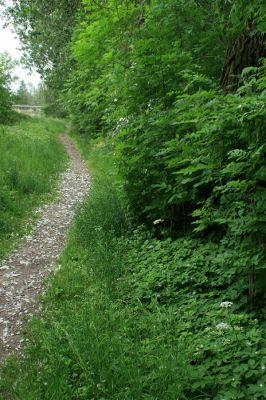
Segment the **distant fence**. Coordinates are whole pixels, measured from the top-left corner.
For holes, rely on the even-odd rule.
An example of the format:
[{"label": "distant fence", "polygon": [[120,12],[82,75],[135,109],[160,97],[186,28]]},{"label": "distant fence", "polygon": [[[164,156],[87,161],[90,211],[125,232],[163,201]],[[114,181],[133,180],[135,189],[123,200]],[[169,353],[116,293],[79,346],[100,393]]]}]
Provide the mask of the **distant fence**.
[{"label": "distant fence", "polygon": [[18,112],[20,112],[28,114],[38,114],[42,113],[43,106],[27,105],[20,105],[14,104],[12,107]]}]

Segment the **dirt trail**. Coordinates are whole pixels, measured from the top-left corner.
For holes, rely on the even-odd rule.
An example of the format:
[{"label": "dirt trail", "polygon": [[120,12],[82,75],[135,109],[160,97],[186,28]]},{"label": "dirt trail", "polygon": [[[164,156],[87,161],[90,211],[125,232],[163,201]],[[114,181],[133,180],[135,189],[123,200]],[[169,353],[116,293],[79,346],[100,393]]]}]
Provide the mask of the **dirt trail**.
[{"label": "dirt trail", "polygon": [[37,224],[30,235],[24,238],[19,247],[11,253],[0,265],[0,363],[12,352],[20,349],[22,342],[20,334],[26,317],[31,316],[38,305],[38,297],[42,291],[42,282],[49,272],[64,247],[68,230],[73,217],[76,206],[83,200],[89,188],[90,177],[86,166],[72,141],[65,135],[61,135],[60,139],[65,147],[70,159],[69,168],[61,175],[60,179],[58,201],[48,204],[38,210],[40,216]]}]

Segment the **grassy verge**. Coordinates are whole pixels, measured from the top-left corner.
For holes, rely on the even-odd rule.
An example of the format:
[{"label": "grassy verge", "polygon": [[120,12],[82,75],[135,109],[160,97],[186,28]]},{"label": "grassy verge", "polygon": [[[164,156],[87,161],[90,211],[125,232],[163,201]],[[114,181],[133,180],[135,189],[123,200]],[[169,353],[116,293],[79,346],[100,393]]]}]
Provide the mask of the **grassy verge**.
[{"label": "grassy verge", "polygon": [[[132,227],[129,219],[125,200],[112,158],[112,148],[98,141],[88,147],[85,141],[79,140],[80,147],[88,160],[93,172],[93,188],[85,204],[79,211],[66,249],[59,262],[59,269],[49,281],[47,293],[43,300],[43,313],[41,319],[34,318],[27,327],[26,337],[28,341],[23,358],[19,360],[11,359],[2,370],[0,388],[3,400],[15,399],[26,400],[112,400],[261,399],[265,398],[265,369],[266,357],[263,325],[254,319],[254,315],[240,311],[236,305],[224,301],[233,297],[234,281],[229,288],[216,272],[224,264],[233,263],[239,251],[209,243],[202,243],[192,238],[158,241],[141,228]],[[233,280],[228,275],[224,280]]]},{"label": "grassy verge", "polygon": [[48,200],[54,187],[56,177],[58,172],[62,170],[66,163],[66,156],[62,145],[58,142],[56,134],[63,131],[64,127],[62,123],[51,119],[41,118],[33,118],[25,117],[14,125],[8,126],[0,125],[0,240],[0,258],[5,254],[19,237],[26,232],[26,223],[32,215],[32,210],[43,202]]}]

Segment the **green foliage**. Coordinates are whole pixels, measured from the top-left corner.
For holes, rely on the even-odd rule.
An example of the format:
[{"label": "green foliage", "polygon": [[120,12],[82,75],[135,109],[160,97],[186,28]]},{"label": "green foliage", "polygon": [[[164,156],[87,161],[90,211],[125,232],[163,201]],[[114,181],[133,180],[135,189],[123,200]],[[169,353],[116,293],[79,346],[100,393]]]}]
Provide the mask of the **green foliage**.
[{"label": "green foliage", "polygon": [[[125,187],[132,211],[138,222],[144,223],[151,228],[156,220],[163,220],[157,227],[157,234],[164,236],[170,235],[174,237],[194,230],[198,235],[222,237],[231,237],[256,247],[260,254],[265,230],[263,198],[264,194],[263,166],[265,138],[262,127],[265,122],[264,102],[265,96],[263,81],[265,69],[243,70],[242,85],[236,95],[225,95],[216,90],[226,48],[230,40],[241,31],[251,16],[259,24],[263,17],[263,4],[243,6],[242,2],[204,2],[167,0],[135,3],[109,1],[106,5],[85,1],[82,17],[74,38],[73,51],[76,63],[65,90],[64,97],[66,108],[71,112],[75,127],[91,136],[109,133],[116,137],[117,149],[117,161],[125,181]],[[245,152],[248,156],[237,165],[231,161],[231,155],[238,150]],[[257,180],[257,170],[261,176]]]},{"label": "green foliage", "polygon": [[75,23],[76,14],[81,4],[80,0],[56,0],[58,1],[27,0],[20,2],[13,0],[8,5],[6,9],[6,18],[9,24],[11,20],[23,46],[24,54],[24,62],[30,66],[34,66],[44,79],[48,89],[49,95],[47,99],[50,103],[47,109],[50,115],[62,117],[62,108],[59,103],[58,99],[60,90],[62,90],[64,82],[72,63],[72,59],[69,48],[69,43],[71,39]]},{"label": "green foliage", "polygon": [[25,57],[29,64],[37,66],[39,71],[44,75],[55,67],[61,68],[59,64],[65,61],[66,57],[66,47],[72,34],[73,26],[75,22],[75,13],[80,4],[80,0],[70,1],[46,1],[45,3],[39,0],[26,1],[20,2],[12,1],[8,6],[6,12],[8,18],[12,18],[15,28],[23,44],[25,53]]},{"label": "green foliage", "polygon": [[[210,199],[214,199],[216,203],[220,201],[220,206],[228,211],[227,206],[233,207],[232,198],[225,202],[225,196],[234,195],[237,201],[243,200],[244,204],[250,201],[246,195],[246,191],[254,189],[259,191],[263,190],[264,150],[265,137],[262,126],[265,122],[264,95],[244,97],[230,95],[224,96],[214,92],[200,91],[193,95],[186,94],[179,96],[173,108],[169,111],[163,112],[157,109],[152,109],[147,112],[147,119],[141,117],[121,128],[119,137],[120,163],[124,175],[128,180],[127,190],[133,206],[138,214],[151,222],[159,218],[166,220],[169,224],[174,225],[180,230],[191,221],[190,214],[201,202],[209,206]],[[237,181],[239,186],[237,191]]]},{"label": "green foliage", "polygon": [[0,164],[0,257],[5,253],[12,243],[25,232],[25,223],[31,215],[33,209],[45,200],[48,201],[48,195],[51,191],[54,185],[55,179],[58,173],[65,165],[65,155],[62,147],[58,142],[55,134],[62,130],[62,124],[56,121],[25,117],[22,121],[9,127],[0,126],[0,154],[1,152]]},{"label": "green foliage", "polygon": [[[89,198],[79,212],[67,249],[59,261],[59,269],[50,279],[47,293],[43,300],[42,317],[33,319],[27,329],[27,341],[24,358],[9,360],[2,373],[0,387],[2,398],[6,400],[16,398],[43,400],[54,398],[62,399],[133,400],[220,399],[262,399],[265,392],[265,364],[266,360],[263,318],[256,321],[255,315],[244,312],[243,307],[247,300],[246,274],[249,254],[245,255],[242,249],[224,241],[218,244],[189,238],[174,240],[156,240],[142,228],[131,232],[131,225],[125,215],[125,206],[120,183],[110,158],[110,147],[106,149],[99,140],[93,150],[89,150],[90,164],[97,172]],[[88,150],[83,139],[80,143],[85,155]]]},{"label": "green foliage", "polygon": [[[83,135],[79,142],[85,156],[93,160],[92,167],[100,170],[100,176],[94,179],[93,192],[78,214],[69,245],[60,262],[61,268],[52,279],[45,297],[42,318],[31,321],[27,336],[30,341],[22,360],[10,362],[3,374],[1,385],[3,399],[85,399],[112,400],[261,399],[265,397],[265,289],[266,285],[265,258],[265,60],[257,67],[240,63],[235,94],[222,93],[218,86],[227,48],[245,58],[245,43],[258,32],[261,40],[265,34],[265,1],[196,0],[106,1],[83,0],[76,23],[75,18],[79,2],[71,4],[65,1],[45,4],[37,0],[16,3],[13,11],[20,33],[29,47],[31,57],[49,78],[52,109],[58,106],[58,91],[66,81],[60,98],[76,129]],[[14,186],[18,185],[16,168],[11,167],[8,179]],[[123,180],[113,171],[112,151]],[[95,150],[88,148],[87,138],[104,138],[94,142]],[[60,36],[61,21],[69,24]],[[245,41],[237,42],[243,31]],[[104,144],[109,137],[107,153]],[[42,29],[49,14],[49,23]]]},{"label": "green foliage", "polygon": [[26,105],[31,103],[31,95],[24,81],[20,81],[19,87],[18,88],[16,92],[16,102],[17,104]]},{"label": "green foliage", "polygon": [[[134,317],[140,327],[144,319],[148,319],[150,314],[163,316],[165,324],[175,324],[175,341],[193,350],[191,354],[182,349],[187,358],[186,372],[191,365],[195,375],[189,377],[190,386],[182,386],[180,398],[220,399],[224,398],[237,399],[253,397],[260,398],[265,390],[264,362],[261,369],[261,360],[265,358],[263,339],[258,322],[239,310],[247,301],[247,285],[248,261],[249,253],[229,242],[213,243],[205,243],[198,240],[186,239],[160,241],[152,239],[144,232],[136,231],[134,237],[128,240],[127,275],[121,277],[119,285],[122,295],[122,301],[131,305],[134,311]],[[174,392],[168,397],[174,399]]]},{"label": "green foliage", "polygon": [[40,83],[36,88],[32,84],[26,85],[23,80],[21,80],[18,88],[15,93],[14,100],[15,103],[19,105],[31,105],[40,106],[45,104],[44,93],[45,89],[44,85]]},{"label": "green foliage", "polygon": [[[243,92],[251,90],[248,82],[241,90],[241,95],[222,95],[214,91],[199,91],[194,94],[184,94],[179,96],[170,111],[149,110],[147,120],[141,117],[121,128],[119,136],[119,159],[120,168],[126,180],[126,191],[135,215],[150,227],[154,225],[157,235],[164,236],[192,235],[217,242],[221,247],[224,240],[226,245],[235,249],[235,256],[243,260],[244,271],[239,272],[244,280],[238,287],[237,292],[241,294],[241,286],[252,297],[257,297],[259,305],[264,297],[260,282],[265,280],[265,254],[264,241],[266,228],[265,219],[265,135],[263,128],[265,121],[265,91],[260,89],[248,95]],[[228,264],[228,273],[236,274],[233,258]],[[252,85],[259,86],[257,79]],[[188,271],[188,277],[194,274]]]},{"label": "green foliage", "polygon": [[11,73],[13,66],[13,64],[9,56],[5,54],[0,54],[0,124],[7,123],[11,122],[15,114],[12,111],[12,101],[13,97],[12,96],[10,87],[11,79]]},{"label": "green foliage", "polygon": [[133,2],[110,0],[106,3],[85,0],[80,15],[80,21],[76,28],[72,49],[75,62],[72,66],[62,99],[66,108],[71,115],[76,128],[92,137],[106,131],[114,130],[122,119],[135,119],[140,116],[148,122],[145,114],[150,107],[158,107],[164,111],[170,109],[177,95],[181,92],[195,93],[199,89],[204,89],[215,85],[219,80],[226,49],[233,37],[240,33],[251,17],[259,24],[263,19],[263,2],[257,5],[253,2],[245,6],[241,0],[236,2],[226,1],[193,1],[174,0]]},{"label": "green foliage", "polygon": [[266,10],[265,2],[262,0],[252,0],[248,2],[244,0],[238,0],[234,2],[232,1],[227,2],[231,4],[230,17],[232,29],[234,33],[237,33],[244,29],[248,21],[255,24],[255,25],[260,31],[265,32],[266,30],[266,22],[265,18]]},{"label": "green foliage", "polygon": [[[103,130],[115,129],[123,119],[136,118],[141,114],[145,119],[145,111],[151,106],[160,106],[168,109],[173,102],[176,93],[184,88],[185,71],[190,69],[191,65],[198,64],[197,72],[200,76],[202,71],[206,71],[209,77],[218,77],[226,43],[222,38],[222,25],[219,11],[209,3],[212,13],[192,1],[186,2],[173,0],[155,1],[149,5],[144,2],[122,2],[110,1],[107,7],[92,7],[92,1],[85,1],[81,22],[74,37],[73,52],[76,62],[66,86],[63,99],[67,108],[72,115],[74,123],[82,132],[86,132],[91,136],[98,134]],[[209,86],[208,78],[203,78],[200,85]],[[207,37],[202,30],[204,24],[210,31]],[[199,61],[208,56],[208,62],[204,65]],[[191,27],[187,27],[187,20],[191,20]],[[216,22],[215,31],[213,23],[214,19]]]}]

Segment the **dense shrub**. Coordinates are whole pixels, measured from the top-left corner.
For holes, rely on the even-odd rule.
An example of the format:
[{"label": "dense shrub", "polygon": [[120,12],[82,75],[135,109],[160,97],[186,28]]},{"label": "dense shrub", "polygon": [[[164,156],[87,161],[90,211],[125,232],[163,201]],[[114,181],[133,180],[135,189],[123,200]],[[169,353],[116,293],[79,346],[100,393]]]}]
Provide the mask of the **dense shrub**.
[{"label": "dense shrub", "polygon": [[[215,92],[200,91],[193,95],[183,95],[179,97],[171,111],[160,112],[156,109],[149,111],[147,119],[141,118],[120,129],[120,162],[123,173],[128,182],[127,191],[133,207],[138,214],[150,222],[158,218],[165,219],[170,224],[175,224],[178,230],[190,220],[190,213],[204,203],[206,207],[214,198],[217,209],[233,207],[232,196],[237,201],[241,199],[247,203],[246,192],[262,191],[265,180],[264,172],[265,138],[263,127],[265,120],[265,113],[263,105],[265,98],[264,94],[242,97],[238,95],[221,95]],[[202,215],[197,211],[194,216]]]}]

